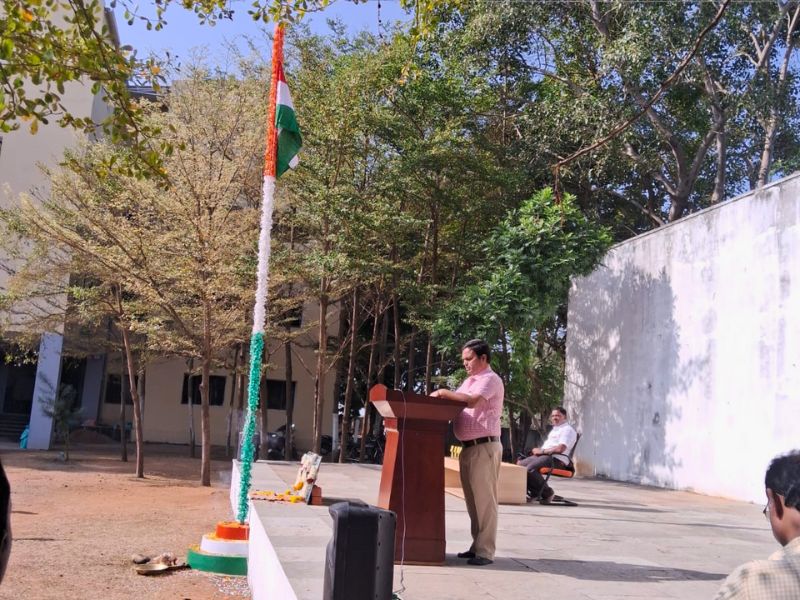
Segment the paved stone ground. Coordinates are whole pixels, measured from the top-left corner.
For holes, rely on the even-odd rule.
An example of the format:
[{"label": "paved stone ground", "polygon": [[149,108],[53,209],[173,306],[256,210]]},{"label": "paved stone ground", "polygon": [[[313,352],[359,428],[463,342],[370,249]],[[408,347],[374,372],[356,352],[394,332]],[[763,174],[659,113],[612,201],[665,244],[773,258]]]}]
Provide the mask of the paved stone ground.
[{"label": "paved stone ground", "polygon": [[[702,599],[713,597],[723,578],[737,565],[752,558],[768,556],[778,547],[761,512],[761,506],[689,493],[662,490],[597,479],[578,479],[555,482],[556,492],[579,503],[577,507],[529,505],[500,507],[498,549],[494,565],[472,568],[454,555],[469,546],[469,523],[463,500],[451,495],[446,496],[447,563],[444,567],[396,566],[394,588],[403,600],[469,599],[518,600]],[[377,466],[322,464],[319,481],[326,498],[359,498],[370,503],[376,502],[380,472]],[[257,463],[288,482],[294,480],[296,465],[275,463]],[[324,544],[309,539],[309,552],[324,553]],[[309,507],[318,512],[321,523],[327,518],[327,507]]]}]

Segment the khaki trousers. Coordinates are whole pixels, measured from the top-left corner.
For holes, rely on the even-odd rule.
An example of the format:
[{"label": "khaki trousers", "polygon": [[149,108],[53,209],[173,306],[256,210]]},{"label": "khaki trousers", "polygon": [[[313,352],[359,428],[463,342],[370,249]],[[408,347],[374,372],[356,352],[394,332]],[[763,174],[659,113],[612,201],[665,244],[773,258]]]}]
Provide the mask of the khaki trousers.
[{"label": "khaki trousers", "polygon": [[493,560],[495,555],[498,511],[497,485],[502,454],[502,446],[500,442],[490,442],[463,448],[459,456],[460,478],[471,523],[471,535],[473,540],[470,550],[479,556]]}]

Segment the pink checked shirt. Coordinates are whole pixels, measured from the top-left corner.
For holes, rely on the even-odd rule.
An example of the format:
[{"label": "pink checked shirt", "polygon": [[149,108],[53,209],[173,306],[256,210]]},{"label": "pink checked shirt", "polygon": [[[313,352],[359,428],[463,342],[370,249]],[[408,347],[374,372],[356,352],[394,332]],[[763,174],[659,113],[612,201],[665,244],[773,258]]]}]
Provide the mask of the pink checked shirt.
[{"label": "pink checked shirt", "polygon": [[467,378],[456,391],[460,393],[481,396],[485,399],[472,408],[466,408],[459,413],[454,422],[454,433],[459,440],[465,441],[488,436],[500,436],[501,430],[500,424],[504,395],[504,388],[501,378],[488,366],[487,368],[478,374]]}]

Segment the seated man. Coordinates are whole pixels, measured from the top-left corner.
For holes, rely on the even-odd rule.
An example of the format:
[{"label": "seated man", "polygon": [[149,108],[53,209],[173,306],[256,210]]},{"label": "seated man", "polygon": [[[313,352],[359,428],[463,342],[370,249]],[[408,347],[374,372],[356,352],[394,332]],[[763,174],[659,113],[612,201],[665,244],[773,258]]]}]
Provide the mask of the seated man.
[{"label": "seated man", "polygon": [[562,467],[567,466],[567,456],[554,456],[555,455],[568,455],[577,441],[577,434],[575,430],[567,421],[567,413],[564,407],[560,406],[553,409],[550,416],[550,420],[553,426],[541,448],[532,448],[531,456],[518,460],[517,464],[526,467],[528,474],[528,500],[539,498],[541,503],[549,504],[554,495],[554,490],[547,485],[544,478],[539,472],[540,467]]},{"label": "seated man", "polygon": [[756,560],[740,566],[729,575],[714,600],[797,600],[800,596],[800,451],[795,451],[787,455],[774,458],[766,472],[765,481],[767,504],[764,509],[765,516],[769,520],[774,537],[783,547],[765,560]]}]

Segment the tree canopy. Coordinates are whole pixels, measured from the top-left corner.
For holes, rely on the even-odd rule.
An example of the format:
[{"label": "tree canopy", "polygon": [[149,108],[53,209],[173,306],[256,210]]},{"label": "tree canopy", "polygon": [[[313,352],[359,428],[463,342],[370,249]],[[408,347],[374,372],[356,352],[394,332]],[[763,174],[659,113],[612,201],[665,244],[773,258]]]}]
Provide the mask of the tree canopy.
[{"label": "tree canopy", "polygon": [[[299,305],[317,305],[316,366],[303,365],[316,380],[315,439],[319,443],[326,376],[334,377],[345,414],[375,381],[424,392],[454,370],[455,350],[465,339],[483,335],[495,348],[508,391],[511,420],[536,415],[558,399],[563,363],[567,291],[571,276],[591,271],[611,243],[651,229],[765,183],[793,167],[798,160],[798,2],[753,3],[576,1],[522,3],[509,0],[423,3],[419,30],[349,36],[338,26],[327,36],[313,35],[301,25],[290,29],[286,75],[305,140],[299,167],[279,180],[274,229],[273,330],[290,355],[295,336],[283,325]],[[3,124],[7,129],[61,112],[58,86],[85,78],[120,98],[119,129],[103,142],[66,158],[66,170],[55,175],[54,196],[7,218],[11,230],[38,241],[37,252],[52,253],[48,278],[18,276],[30,286],[78,272],[105,285],[72,297],[99,303],[103,292],[119,290],[116,315],[146,348],[200,358],[206,370],[246,337],[255,250],[266,85],[260,60],[242,66],[236,76],[199,69],[159,92],[158,103],[133,103],[123,87],[143,67],[109,41],[111,32],[68,19],[61,25],[52,15],[79,5],[6,5],[4,25],[12,35],[3,50]],[[223,18],[225,7],[212,1],[187,4],[203,19]],[[319,5],[290,2],[289,20]],[[278,5],[254,5],[253,16],[274,15]],[[56,68],[55,51],[74,53],[63,70]],[[330,336],[327,315],[339,314],[338,334]],[[144,70],[149,79],[162,77],[157,61]],[[129,167],[144,148],[147,167]],[[113,50],[116,62],[102,63],[97,57]],[[65,115],[64,124],[90,127]],[[40,97],[24,81],[43,86]]]}]

